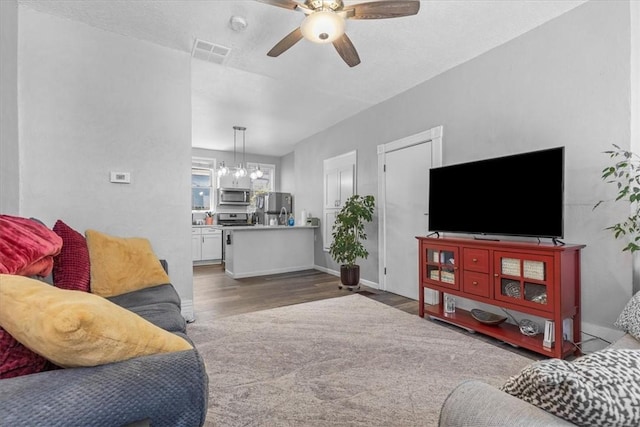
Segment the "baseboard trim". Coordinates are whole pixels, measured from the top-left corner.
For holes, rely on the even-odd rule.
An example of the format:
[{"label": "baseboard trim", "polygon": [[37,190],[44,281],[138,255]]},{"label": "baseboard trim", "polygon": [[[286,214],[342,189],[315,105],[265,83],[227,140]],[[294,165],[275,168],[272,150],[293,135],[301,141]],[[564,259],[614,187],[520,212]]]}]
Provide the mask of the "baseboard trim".
[{"label": "baseboard trim", "polygon": [[[599,350],[607,346],[608,343],[597,338],[601,338],[609,342],[614,342],[621,337],[625,333],[619,330],[583,321],[582,322],[582,331],[585,333],[580,337],[585,343],[581,348],[586,352],[591,352]],[[595,337],[597,337],[594,341],[589,341]]]},{"label": "baseboard trim", "polygon": [[[315,265],[314,268],[315,269],[334,276],[340,277],[340,272],[326,267]],[[375,282],[360,278],[360,284],[362,284],[375,289],[380,289],[379,284]]]},{"label": "baseboard trim", "polygon": [[217,260],[209,260],[193,261],[193,266],[210,265],[219,265],[223,263],[221,259]]},{"label": "baseboard trim", "polygon": [[231,278],[235,279],[251,277],[277,274],[293,272],[308,270],[314,268],[313,264],[306,266],[300,266],[285,268],[274,269],[270,270],[258,271],[250,273],[242,273],[234,274],[229,270],[225,270],[225,273],[229,275]]},{"label": "baseboard trim", "polygon": [[184,299],[182,300],[181,301],[181,313],[187,322],[188,323],[195,322],[194,304],[192,299]]}]

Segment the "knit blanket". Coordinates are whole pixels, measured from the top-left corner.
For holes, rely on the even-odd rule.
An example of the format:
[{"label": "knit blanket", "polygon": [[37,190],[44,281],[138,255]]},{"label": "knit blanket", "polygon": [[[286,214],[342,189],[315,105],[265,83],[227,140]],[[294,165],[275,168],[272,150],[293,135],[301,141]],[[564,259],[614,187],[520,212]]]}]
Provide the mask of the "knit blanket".
[{"label": "knit blanket", "polygon": [[8,215],[0,215],[0,273],[28,276],[38,276],[45,277],[51,273],[53,266],[53,257],[59,253],[62,247],[62,239],[54,232],[36,220]]}]

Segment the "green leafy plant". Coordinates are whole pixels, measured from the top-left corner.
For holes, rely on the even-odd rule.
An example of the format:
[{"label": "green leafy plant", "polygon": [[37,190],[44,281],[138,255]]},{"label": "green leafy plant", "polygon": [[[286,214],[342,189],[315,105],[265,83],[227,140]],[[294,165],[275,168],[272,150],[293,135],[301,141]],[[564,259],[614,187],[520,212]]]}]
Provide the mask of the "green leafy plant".
[{"label": "green leafy plant", "polygon": [[336,217],[332,231],[333,241],[330,247],[330,254],[337,263],[352,267],[355,265],[358,258],[366,259],[369,254],[362,242],[368,238],[364,229],[366,223],[372,221],[375,204],[374,196],[370,195],[364,196],[354,195],[345,202],[343,207]]},{"label": "green leafy plant", "polygon": [[[627,235],[629,240],[628,244],[622,250],[632,252],[640,250],[640,204],[637,203],[640,201],[640,156],[613,144],[614,150],[605,151],[604,153],[614,160],[614,164],[603,169],[601,178],[608,183],[615,184],[617,188],[617,194],[614,202],[623,201],[630,203],[630,215],[621,221],[605,229],[612,231],[616,239]],[[600,200],[594,207],[593,210],[605,201]]]}]

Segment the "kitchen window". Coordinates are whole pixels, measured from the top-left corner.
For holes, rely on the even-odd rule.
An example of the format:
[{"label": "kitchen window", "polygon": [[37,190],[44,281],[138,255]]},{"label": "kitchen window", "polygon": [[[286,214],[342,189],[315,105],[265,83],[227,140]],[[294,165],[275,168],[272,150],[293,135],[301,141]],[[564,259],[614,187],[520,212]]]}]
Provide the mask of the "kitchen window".
[{"label": "kitchen window", "polygon": [[215,165],[215,160],[211,159],[192,159],[192,171],[191,176],[192,180],[192,211],[210,211],[214,205],[214,196],[215,194],[213,186],[213,172]]}]

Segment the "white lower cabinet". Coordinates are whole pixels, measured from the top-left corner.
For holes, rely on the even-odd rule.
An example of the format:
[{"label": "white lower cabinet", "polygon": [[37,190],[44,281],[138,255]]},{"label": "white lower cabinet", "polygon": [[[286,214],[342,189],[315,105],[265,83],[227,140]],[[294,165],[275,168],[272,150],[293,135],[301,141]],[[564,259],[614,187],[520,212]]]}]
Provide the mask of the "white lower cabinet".
[{"label": "white lower cabinet", "polygon": [[199,262],[220,262],[222,259],[222,230],[218,229],[203,227],[192,227],[192,259],[194,263]]}]

